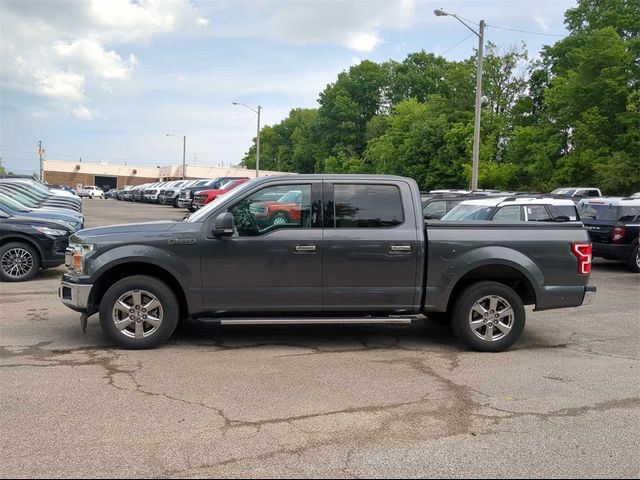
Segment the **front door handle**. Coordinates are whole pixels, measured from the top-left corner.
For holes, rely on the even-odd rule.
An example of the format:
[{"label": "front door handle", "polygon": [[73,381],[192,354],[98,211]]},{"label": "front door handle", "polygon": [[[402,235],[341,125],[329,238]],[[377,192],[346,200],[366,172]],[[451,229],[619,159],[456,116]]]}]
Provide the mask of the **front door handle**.
[{"label": "front door handle", "polygon": [[316,250],[316,246],[314,245],[296,245],[295,247],[295,251],[301,253],[315,252]]},{"label": "front door handle", "polygon": [[389,249],[390,253],[410,253],[411,251],[411,246],[409,245],[391,245]]}]

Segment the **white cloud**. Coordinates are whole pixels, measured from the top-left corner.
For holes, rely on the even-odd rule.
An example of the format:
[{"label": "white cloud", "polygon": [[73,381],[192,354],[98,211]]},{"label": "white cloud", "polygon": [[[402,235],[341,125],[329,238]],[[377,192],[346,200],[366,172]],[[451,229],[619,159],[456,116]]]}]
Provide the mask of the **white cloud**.
[{"label": "white cloud", "polygon": [[[0,2],[0,30],[2,34],[0,45],[0,63],[12,67],[0,70],[0,78],[3,89],[21,90],[56,100],[61,107],[65,103],[82,101],[94,86],[111,93],[111,88],[103,80],[118,81],[128,78],[138,62],[135,56],[126,51],[127,44],[149,42],[153,36],[171,32],[193,25],[205,19],[199,10],[188,0],[70,0],[63,2],[39,2],[36,9],[31,2]],[[78,114],[86,116],[86,112],[78,110]]]},{"label": "white cloud", "polygon": [[204,27],[208,26],[210,22],[209,19],[208,19],[204,17],[199,17],[196,21],[197,25]]},{"label": "white cloud", "polygon": [[379,2],[341,2],[311,1],[288,3],[276,10],[267,23],[267,34],[281,40],[296,44],[319,43],[336,43],[353,50],[367,52],[373,51],[383,40],[378,32],[383,28],[404,29],[412,24],[415,4],[414,0],[390,0]]},{"label": "white cloud", "polygon": [[360,33],[352,36],[347,42],[349,48],[357,51],[366,52],[370,52],[374,50],[378,44],[382,43],[382,38],[378,34],[374,33]]},{"label": "white cloud", "polygon": [[89,109],[83,105],[80,105],[72,110],[73,115],[77,118],[81,120],[92,120],[97,118],[101,118],[103,116],[97,111],[93,110],[93,111]]},{"label": "white cloud", "polygon": [[84,99],[84,94],[85,76],[72,73],[56,73],[49,75],[43,71],[38,83],[38,93],[50,97],[63,100],[76,101]]},{"label": "white cloud", "polygon": [[548,32],[550,28],[548,19],[546,19],[537,15],[536,14],[533,18],[534,22],[543,30]]},{"label": "white cloud", "polygon": [[63,41],[56,42],[52,48],[56,63],[64,67],[71,67],[105,79],[120,79],[126,77],[138,62],[134,55],[130,55],[128,61],[123,61],[121,57],[114,51],[106,51],[103,46],[94,39],[83,38],[71,43],[67,43]]}]

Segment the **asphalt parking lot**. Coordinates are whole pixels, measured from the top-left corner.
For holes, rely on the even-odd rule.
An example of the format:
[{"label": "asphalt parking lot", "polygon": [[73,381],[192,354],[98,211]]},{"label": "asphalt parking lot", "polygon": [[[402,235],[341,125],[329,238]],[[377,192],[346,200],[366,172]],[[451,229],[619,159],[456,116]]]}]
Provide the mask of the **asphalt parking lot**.
[{"label": "asphalt parking lot", "polygon": [[[165,347],[150,351],[121,351],[107,344],[94,315],[84,336],[77,315],[57,301],[57,287],[63,268],[41,272],[31,283],[0,284],[0,477],[471,477],[640,477],[640,275],[629,273],[621,263],[595,261],[591,282],[599,291],[594,303],[583,308],[531,313],[522,339],[508,353],[486,354],[465,351],[447,326],[430,321],[410,326],[223,327],[191,323],[182,325]],[[173,208],[94,199],[84,201],[87,226],[175,218],[187,213]]]}]

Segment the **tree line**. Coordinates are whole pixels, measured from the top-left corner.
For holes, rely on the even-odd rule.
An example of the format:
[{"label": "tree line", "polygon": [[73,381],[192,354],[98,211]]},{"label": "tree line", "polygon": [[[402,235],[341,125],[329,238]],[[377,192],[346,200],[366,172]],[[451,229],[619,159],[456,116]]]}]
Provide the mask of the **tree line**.
[{"label": "tree line", "polygon": [[[581,0],[564,14],[569,36],[543,48],[537,60],[530,60],[524,44],[502,48],[488,42],[484,63],[479,188],[548,191],[559,186],[598,186],[608,194],[626,194],[640,190],[640,3],[636,0]],[[295,108],[278,124],[261,129],[260,168],[301,173],[385,173],[413,177],[423,189],[467,187],[470,183],[475,93],[476,57],[452,62],[422,50],[408,55],[403,61],[362,62],[341,73],[319,94],[318,109]],[[255,144],[241,161],[247,168],[255,168]]]}]

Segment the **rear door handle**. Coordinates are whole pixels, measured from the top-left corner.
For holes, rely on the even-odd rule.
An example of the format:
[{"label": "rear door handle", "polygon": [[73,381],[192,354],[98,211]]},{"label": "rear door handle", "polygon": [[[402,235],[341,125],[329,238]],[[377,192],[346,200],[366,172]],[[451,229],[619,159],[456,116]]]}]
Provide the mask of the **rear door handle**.
[{"label": "rear door handle", "polygon": [[295,247],[295,251],[300,253],[304,253],[315,252],[316,250],[316,246],[314,245],[296,245]]},{"label": "rear door handle", "polygon": [[409,245],[391,245],[389,249],[390,253],[410,253],[411,251],[411,246]]}]

